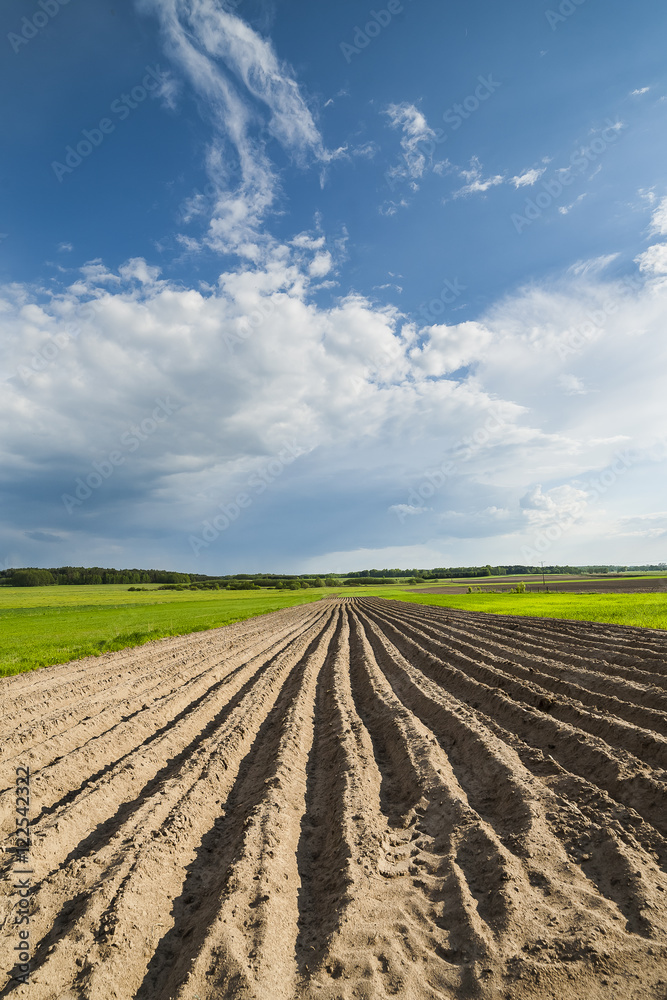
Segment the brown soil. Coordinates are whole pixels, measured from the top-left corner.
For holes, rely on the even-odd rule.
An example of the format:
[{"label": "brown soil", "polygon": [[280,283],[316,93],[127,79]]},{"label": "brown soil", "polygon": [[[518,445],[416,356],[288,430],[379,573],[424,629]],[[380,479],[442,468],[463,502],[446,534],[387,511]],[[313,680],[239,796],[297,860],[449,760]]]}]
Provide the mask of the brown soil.
[{"label": "brown soil", "polygon": [[[563,592],[580,593],[646,593],[667,592],[667,577],[657,577],[653,579],[613,578],[571,578],[546,576],[546,589],[553,593]],[[455,594],[466,593],[469,587],[480,588],[484,591],[508,592],[516,588],[516,580],[506,584],[503,580],[495,581],[484,578],[475,578],[463,583],[426,588],[419,587],[417,592],[432,594]],[[525,582],[527,592],[536,592],[546,590],[541,577],[532,576],[523,578],[521,582]]]},{"label": "brown soil", "polygon": [[[15,767],[30,765],[33,828],[32,975],[29,986],[8,982],[0,994],[40,1000],[347,1000],[465,998],[527,1000],[665,1000],[667,987],[667,632],[567,621],[484,615],[367,598],[350,598],[281,611],[244,623],[8,678],[1,683],[2,839],[12,844]],[[12,882],[5,878],[2,899],[2,969],[8,978],[15,963]]]}]

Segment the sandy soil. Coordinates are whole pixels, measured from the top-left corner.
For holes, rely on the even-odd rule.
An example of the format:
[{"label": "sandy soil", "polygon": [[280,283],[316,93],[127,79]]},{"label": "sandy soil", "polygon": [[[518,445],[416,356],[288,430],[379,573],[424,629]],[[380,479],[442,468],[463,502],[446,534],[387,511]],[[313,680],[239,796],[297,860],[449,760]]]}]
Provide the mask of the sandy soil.
[{"label": "sandy soil", "polygon": [[218,1000],[347,1000],[460,998],[665,1000],[667,986],[667,633],[587,623],[484,615],[366,598],[350,598],[285,610],[244,623],[17,676],[1,681],[2,844],[12,844],[15,766],[31,766],[33,972],[29,986],[8,981],[15,962],[12,881],[3,880],[1,995],[43,1000]]}]

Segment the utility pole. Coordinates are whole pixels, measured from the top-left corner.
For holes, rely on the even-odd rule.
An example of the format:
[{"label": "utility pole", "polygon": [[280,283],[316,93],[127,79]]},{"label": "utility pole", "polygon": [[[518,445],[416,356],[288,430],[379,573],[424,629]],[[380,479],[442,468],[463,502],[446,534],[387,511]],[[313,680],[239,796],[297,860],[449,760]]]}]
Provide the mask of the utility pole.
[{"label": "utility pole", "polygon": [[543,585],[546,591],[545,577],[544,570],[544,564],[542,560],[541,562],[542,571],[543,581]]}]

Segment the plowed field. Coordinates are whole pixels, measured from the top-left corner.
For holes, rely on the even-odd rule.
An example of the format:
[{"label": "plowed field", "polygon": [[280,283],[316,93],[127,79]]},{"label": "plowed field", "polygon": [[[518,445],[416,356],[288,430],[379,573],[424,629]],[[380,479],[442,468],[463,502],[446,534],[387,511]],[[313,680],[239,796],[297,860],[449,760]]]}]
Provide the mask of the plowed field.
[{"label": "plowed field", "polygon": [[15,963],[13,855],[6,850],[2,905],[3,996],[29,996],[31,1000],[144,1000],[421,998],[666,998],[667,984],[667,632],[574,622],[482,615],[368,598],[318,602],[218,629],[24,674],[1,681],[2,837],[7,849],[13,843],[15,767],[31,768],[31,984],[9,982]]}]

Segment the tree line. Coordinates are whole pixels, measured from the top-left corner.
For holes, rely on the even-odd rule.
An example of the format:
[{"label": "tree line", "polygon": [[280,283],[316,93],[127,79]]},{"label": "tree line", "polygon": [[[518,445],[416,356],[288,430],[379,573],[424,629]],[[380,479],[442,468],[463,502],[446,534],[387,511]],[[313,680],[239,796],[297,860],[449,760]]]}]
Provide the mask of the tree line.
[{"label": "tree line", "polygon": [[378,585],[402,582],[415,585],[423,582],[508,575],[601,574],[628,571],[642,572],[667,570],[667,563],[629,566],[613,565],[593,565],[581,566],[559,565],[540,567],[521,565],[463,567],[443,567],[432,569],[372,569],[339,574],[318,575],[314,574],[291,575],[287,574],[236,574],[224,576],[209,576],[202,574],[187,574],[163,570],[117,569],[94,567],[27,568],[7,569],[0,571],[0,585],[19,586],[130,584],[134,586],[144,584],[161,584],[165,589],[180,588],[203,589],[259,589],[263,588],[296,589],[323,587],[357,586],[367,582]]},{"label": "tree line", "polygon": [[161,583],[189,583],[191,577],[187,574],[158,570],[124,569],[120,570],[96,567],[69,567],[47,569],[37,568],[8,569],[0,572],[0,583],[11,586],[84,585]]}]

